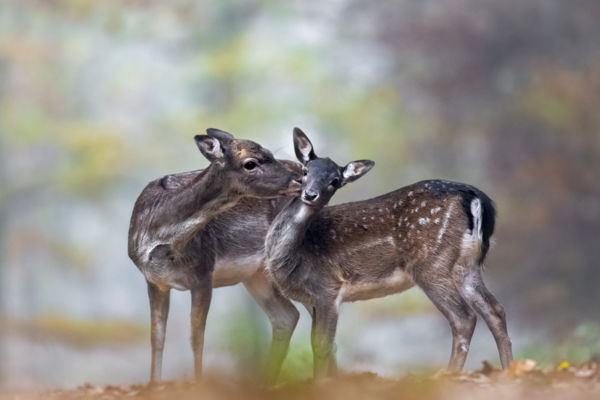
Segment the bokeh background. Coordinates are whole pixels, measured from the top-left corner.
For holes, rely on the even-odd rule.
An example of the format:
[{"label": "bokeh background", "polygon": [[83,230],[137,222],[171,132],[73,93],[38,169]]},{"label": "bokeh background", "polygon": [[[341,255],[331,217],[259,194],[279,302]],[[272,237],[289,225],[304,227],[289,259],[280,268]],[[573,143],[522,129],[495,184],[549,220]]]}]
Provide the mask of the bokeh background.
[{"label": "bokeh background", "polygon": [[[147,182],[165,174],[206,167],[191,137],[212,126],[261,142],[282,158],[293,158],[291,128],[299,125],[312,137],[318,153],[342,163],[361,157],[377,160],[377,167],[360,181],[338,192],[335,202],[367,198],[425,178],[437,177],[473,183],[496,200],[499,212],[495,245],[487,258],[486,280],[506,308],[516,357],[530,357],[547,366],[562,359],[581,361],[600,355],[600,93],[600,3],[596,0],[446,0],[410,0],[234,1],[1,0],[0,15],[0,387],[73,387],[85,382],[102,383],[145,382],[149,373],[149,313],[144,279],[125,254],[129,216],[136,197]],[[450,332],[445,321],[417,288],[379,300],[344,305],[338,337],[340,367],[392,376],[444,365],[450,354]],[[271,339],[267,319],[241,286],[215,290],[207,328],[206,370],[238,376],[254,375]],[[189,293],[173,292],[163,371],[167,378],[191,377],[193,364],[188,342]],[[308,315],[300,306],[302,317],[281,379],[301,379],[311,375]],[[476,368],[484,358],[498,363],[492,336],[480,320],[466,366]]]}]

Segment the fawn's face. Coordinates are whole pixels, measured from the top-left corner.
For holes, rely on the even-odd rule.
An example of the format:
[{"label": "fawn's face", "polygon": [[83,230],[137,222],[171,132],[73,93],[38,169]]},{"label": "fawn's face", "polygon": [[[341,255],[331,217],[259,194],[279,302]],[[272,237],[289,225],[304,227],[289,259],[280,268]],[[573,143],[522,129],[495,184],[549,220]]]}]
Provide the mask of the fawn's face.
[{"label": "fawn's face", "polygon": [[275,159],[272,153],[257,143],[249,140],[236,139],[228,133],[214,129],[207,130],[208,135],[197,135],[195,139],[203,155],[218,167],[223,174],[224,180],[223,184],[230,192],[247,197],[269,198],[281,195],[297,195],[300,188],[298,181],[300,177],[294,168]]},{"label": "fawn's face", "polygon": [[359,178],[365,174],[373,167],[375,163],[369,160],[364,160],[354,161],[343,167],[341,167],[329,158],[320,158],[315,155],[312,144],[308,138],[299,128],[294,128],[294,144],[296,156],[304,166],[303,173],[301,195],[301,199],[305,204],[315,207],[324,207],[339,188]]}]

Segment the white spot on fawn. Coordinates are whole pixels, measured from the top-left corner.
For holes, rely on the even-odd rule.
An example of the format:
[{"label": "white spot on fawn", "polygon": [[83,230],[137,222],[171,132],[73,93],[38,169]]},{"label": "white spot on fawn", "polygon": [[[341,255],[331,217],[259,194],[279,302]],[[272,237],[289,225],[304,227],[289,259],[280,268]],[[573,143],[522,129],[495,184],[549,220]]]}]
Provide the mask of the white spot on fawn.
[{"label": "white spot on fawn", "polygon": [[419,218],[418,222],[419,222],[420,225],[424,225],[430,221],[430,219],[428,218]]},{"label": "white spot on fawn", "polygon": [[410,191],[408,194],[409,197],[413,196],[413,191]]},{"label": "white spot on fawn", "polygon": [[436,218],[434,221],[435,224],[439,224],[440,220],[440,218]]},{"label": "white spot on fawn", "polygon": [[430,211],[431,215],[433,215],[440,211],[441,209],[441,207],[434,207],[436,208],[432,208]]},{"label": "white spot on fawn", "polygon": [[445,218],[441,228],[439,232],[438,233],[437,242],[441,244],[442,238],[447,228],[450,216],[453,209],[454,203],[451,203],[446,213],[445,214]]},{"label": "white spot on fawn", "polygon": [[426,201],[422,201],[420,205],[422,206],[420,207],[425,207],[427,203]]}]

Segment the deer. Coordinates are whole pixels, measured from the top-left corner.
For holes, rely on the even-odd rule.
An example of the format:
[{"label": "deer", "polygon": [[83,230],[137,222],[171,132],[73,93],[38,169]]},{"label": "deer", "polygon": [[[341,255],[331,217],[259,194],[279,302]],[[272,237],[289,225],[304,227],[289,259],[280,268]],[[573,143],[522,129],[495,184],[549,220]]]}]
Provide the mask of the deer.
[{"label": "deer", "polygon": [[301,129],[295,127],[293,134],[295,154],[303,166],[302,193],[288,202],[271,224],[265,242],[267,256],[266,269],[285,297],[302,303],[312,315],[311,340],[315,379],[335,374],[334,341],[341,303],[381,297],[404,291],[417,284],[448,321],[453,339],[448,369],[452,371],[462,370],[465,362],[478,314],[482,316],[496,341],[502,367],[507,368],[512,358],[512,346],[508,333],[504,309],[484,284],[482,271],[495,223],[495,205],[485,193],[470,185],[442,180],[423,180],[375,198],[325,207],[337,190],[365,175],[375,164],[369,160],[353,161],[342,167],[329,158],[317,158],[311,142]]},{"label": "deer", "polygon": [[287,352],[291,336],[299,317],[297,309],[277,289],[264,272],[264,239],[270,222],[284,203],[282,199],[299,193],[301,168],[295,162],[275,159],[272,153],[255,142],[235,138],[227,132],[211,128],[203,135],[196,135],[194,139],[200,151],[211,163],[206,169],[170,175],[151,181],[142,191],[135,203],[130,222],[128,242],[128,255],[146,279],[151,315],[151,360],[150,383],[162,380],[162,361],[171,289],[191,291],[191,345],[194,355],[195,380],[201,378],[205,328],[213,288],[243,282],[250,293],[267,314],[273,327],[272,343],[267,360],[267,372],[275,379]]}]

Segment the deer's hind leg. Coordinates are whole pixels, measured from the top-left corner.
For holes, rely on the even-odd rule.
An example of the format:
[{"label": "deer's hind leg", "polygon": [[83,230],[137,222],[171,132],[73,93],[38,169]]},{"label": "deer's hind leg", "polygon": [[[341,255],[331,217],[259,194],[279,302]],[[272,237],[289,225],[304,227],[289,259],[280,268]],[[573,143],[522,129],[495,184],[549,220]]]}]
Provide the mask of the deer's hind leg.
[{"label": "deer's hind leg", "polygon": [[482,267],[479,265],[474,265],[467,267],[457,265],[454,270],[453,277],[457,287],[460,291],[463,298],[476,312],[482,316],[493,335],[498,348],[501,363],[503,368],[506,369],[512,359],[512,344],[507,331],[506,315],[502,306],[484,284],[482,274]]},{"label": "deer's hind leg", "polygon": [[417,284],[425,293],[433,303],[442,313],[449,322],[453,338],[451,357],[448,366],[449,369],[455,371],[461,370],[464,366],[468,352],[469,347],[476,323],[476,314],[465,301],[456,287],[449,273],[449,269],[445,268],[440,269],[432,267],[414,273],[414,279]]}]

